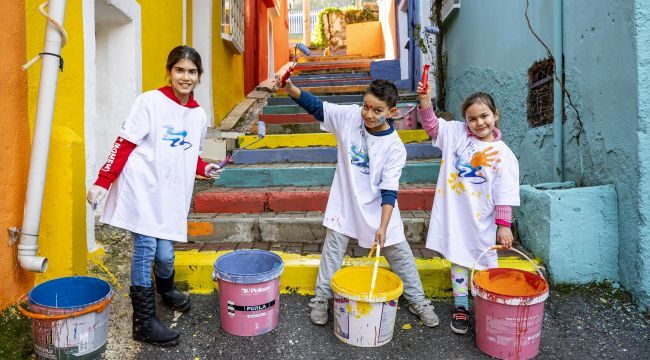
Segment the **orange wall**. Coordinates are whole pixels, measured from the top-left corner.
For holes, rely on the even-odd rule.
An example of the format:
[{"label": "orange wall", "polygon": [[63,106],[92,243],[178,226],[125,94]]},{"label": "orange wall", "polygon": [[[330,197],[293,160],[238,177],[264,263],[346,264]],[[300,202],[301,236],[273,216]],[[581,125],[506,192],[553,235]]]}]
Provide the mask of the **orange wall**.
[{"label": "orange wall", "polygon": [[289,61],[288,28],[288,7],[287,0],[280,0],[280,14],[279,18],[273,18],[274,51],[274,66],[276,72]]},{"label": "orange wall", "polygon": [[351,55],[378,56],[384,56],[384,39],[380,22],[378,21],[371,22],[367,22],[351,24],[346,24],[346,37],[347,53]]},{"label": "orange wall", "polygon": [[3,130],[4,141],[0,149],[0,159],[3,159],[3,179],[0,183],[0,193],[2,197],[0,204],[0,279],[0,310],[5,308],[33,285],[33,275],[21,269],[17,261],[14,249],[8,245],[8,228],[14,226],[20,228],[22,224],[23,210],[30,146],[30,135],[27,104],[27,74],[20,68],[26,61],[26,28],[24,0],[0,1],[0,14],[11,14],[11,16],[5,16],[3,22],[6,31],[0,32],[0,42],[5,50],[0,59],[0,68],[6,72],[1,83],[0,110],[0,126]]}]

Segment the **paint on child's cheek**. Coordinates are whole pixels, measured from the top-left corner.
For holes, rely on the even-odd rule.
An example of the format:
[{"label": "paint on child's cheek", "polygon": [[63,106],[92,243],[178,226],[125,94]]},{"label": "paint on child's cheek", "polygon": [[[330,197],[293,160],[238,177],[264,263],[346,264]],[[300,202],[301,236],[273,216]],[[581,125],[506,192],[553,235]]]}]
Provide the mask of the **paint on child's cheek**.
[{"label": "paint on child's cheek", "polygon": [[380,116],[378,120],[378,123],[381,124],[385,123],[386,121],[386,117],[382,116]]}]

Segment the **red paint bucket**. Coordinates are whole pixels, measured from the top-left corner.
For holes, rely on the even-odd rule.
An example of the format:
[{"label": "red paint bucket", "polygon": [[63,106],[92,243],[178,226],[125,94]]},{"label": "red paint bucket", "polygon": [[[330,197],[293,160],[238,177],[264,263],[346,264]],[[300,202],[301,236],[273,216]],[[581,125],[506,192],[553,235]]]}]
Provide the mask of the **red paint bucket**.
[{"label": "red paint bucket", "polygon": [[474,275],[474,269],[481,257],[491,250],[501,249],[498,245],[483,251],[472,268],[472,293],[475,298],[475,316],[476,344],[479,349],[488,355],[500,359],[530,359],[536,356],[539,351],[544,311],[544,302],[547,298],[549,293],[548,284],[537,265],[523,253],[513,248],[517,252],[533,264],[538,274],[516,269],[504,268],[496,268],[483,270]]}]

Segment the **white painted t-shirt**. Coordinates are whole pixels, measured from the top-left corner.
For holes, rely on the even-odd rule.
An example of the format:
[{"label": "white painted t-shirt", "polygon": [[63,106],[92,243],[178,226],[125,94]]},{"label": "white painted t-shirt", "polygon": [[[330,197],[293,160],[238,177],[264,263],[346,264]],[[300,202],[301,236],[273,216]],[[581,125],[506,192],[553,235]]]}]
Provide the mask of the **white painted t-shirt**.
[{"label": "white painted t-shirt", "polygon": [[[323,102],[324,121],[321,125],[322,130],[333,133],[336,138],[338,159],[335,174],[331,188],[323,223],[325,227],[358,240],[359,245],[366,248],[371,248],[381,221],[381,189],[397,191],[402,170],[406,161],[406,150],[396,131],[384,136],[373,136],[366,130],[361,114],[361,108],[357,105],[340,105]],[[386,233],[385,246],[392,245],[406,240],[398,204],[396,201]]]},{"label": "white painted t-shirt", "polygon": [[187,218],[194,184],[197,162],[207,130],[207,115],[201,107],[189,108],[179,105],[160,91],[152,90],[138,96],[128,116],[122,126],[120,136],[137,145],[129,157],[120,175],[110,188],[105,207],[101,218],[101,222],[141,234],[158,238],[183,242],[187,242]]},{"label": "white painted t-shirt", "polygon": [[[471,267],[482,252],[496,243],[495,205],[519,206],[519,169],[516,157],[503,141],[484,142],[468,135],[467,125],[463,122],[455,121],[447,121],[440,119],[438,136],[432,144],[442,150],[442,159],[427,239],[426,247],[440,253],[451,262],[466,267]],[[476,269],[497,267],[497,256],[495,251],[491,251],[482,258]]]}]

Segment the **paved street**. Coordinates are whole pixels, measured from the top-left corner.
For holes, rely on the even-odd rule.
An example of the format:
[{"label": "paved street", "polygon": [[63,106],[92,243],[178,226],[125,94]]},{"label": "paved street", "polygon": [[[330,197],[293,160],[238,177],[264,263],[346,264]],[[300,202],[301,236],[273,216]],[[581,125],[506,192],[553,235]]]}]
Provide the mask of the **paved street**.
[{"label": "paved street", "polygon": [[[220,328],[218,323],[217,294],[210,296],[193,296],[193,309],[175,320],[175,328],[181,331],[183,341],[178,347],[163,349],[143,345],[137,358],[142,359],[385,359],[488,359],[475,347],[473,334],[465,336],[454,335],[449,329],[450,301],[436,302],[437,312],[441,317],[441,325],[434,329],[427,328],[417,322],[415,317],[402,305],[398,312],[394,337],[390,343],[378,348],[358,348],[343,343],[334,336],[331,321],[324,327],[312,325],[309,320],[308,298],[297,295],[281,295],[280,325],[272,332],[261,336],[248,338],[229,335]],[[643,318],[619,291],[602,288],[555,289],[547,302],[541,349],[538,359],[646,359],[650,351],[649,320]],[[173,314],[169,311],[160,309],[165,322],[172,322]],[[401,330],[404,324],[413,325],[410,330]]]}]

